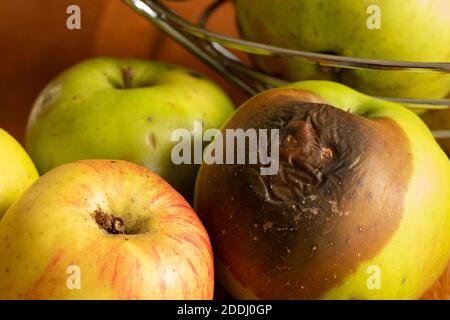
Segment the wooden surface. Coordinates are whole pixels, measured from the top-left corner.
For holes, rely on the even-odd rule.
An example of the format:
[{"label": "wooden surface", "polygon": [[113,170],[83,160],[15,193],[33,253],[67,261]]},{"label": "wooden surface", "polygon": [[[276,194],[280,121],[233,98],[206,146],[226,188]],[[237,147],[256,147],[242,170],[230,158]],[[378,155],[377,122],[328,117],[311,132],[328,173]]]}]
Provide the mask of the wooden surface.
[{"label": "wooden surface", "polygon": [[[50,80],[66,68],[86,58],[98,56],[130,57],[152,59],[178,64],[196,69],[209,75],[219,82],[235,100],[238,105],[246,98],[238,89],[234,88],[186,51],[160,32],[119,0],[17,0],[15,1],[0,1],[0,40],[2,51],[0,62],[0,125],[22,142],[29,111],[36,96]],[[169,2],[171,6],[189,19],[196,19],[209,0],[191,0],[193,1]],[[211,28],[226,30],[230,34],[236,33],[231,3],[225,9],[223,14],[217,15]],[[81,30],[70,30],[66,29],[67,7],[71,4],[77,4],[81,10]]]},{"label": "wooden surface", "polygon": [[[67,67],[84,59],[97,56],[129,57],[160,60],[193,68],[209,75],[219,82],[233,98],[237,106],[247,98],[237,89],[227,83],[194,57],[140,17],[119,0],[16,0],[14,1],[0,1],[0,39],[2,54],[0,61],[0,125],[22,142],[29,111],[36,96],[50,80]],[[220,14],[216,15],[210,28],[217,31],[222,31],[233,36],[237,34],[235,27],[232,4],[227,4]],[[170,5],[183,16],[195,21],[201,10],[211,0],[190,0],[192,1],[171,2]],[[439,282],[425,297],[430,298],[450,298],[450,269],[448,269]],[[71,4],[77,4],[81,9],[81,30],[67,30],[66,25],[66,8]]]}]

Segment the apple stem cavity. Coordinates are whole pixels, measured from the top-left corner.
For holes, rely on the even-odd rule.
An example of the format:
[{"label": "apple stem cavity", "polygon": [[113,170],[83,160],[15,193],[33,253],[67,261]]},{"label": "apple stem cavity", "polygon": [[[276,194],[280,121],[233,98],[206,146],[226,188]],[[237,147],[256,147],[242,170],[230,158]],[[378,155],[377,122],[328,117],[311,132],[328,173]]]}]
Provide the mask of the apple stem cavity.
[{"label": "apple stem cavity", "polygon": [[101,228],[110,234],[125,234],[125,227],[124,223],[122,219],[111,214],[105,213],[101,208],[97,208],[92,215],[96,222],[100,227]]}]

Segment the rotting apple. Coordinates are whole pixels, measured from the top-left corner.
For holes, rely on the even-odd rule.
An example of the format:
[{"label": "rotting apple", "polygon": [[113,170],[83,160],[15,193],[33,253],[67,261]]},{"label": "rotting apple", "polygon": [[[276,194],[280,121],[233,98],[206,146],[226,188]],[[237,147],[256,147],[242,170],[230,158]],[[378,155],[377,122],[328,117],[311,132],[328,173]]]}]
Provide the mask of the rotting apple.
[{"label": "rotting apple", "polygon": [[59,165],[76,160],[89,159],[123,159],[150,168],[165,179],[190,201],[199,165],[191,164],[175,165],[171,160],[170,154],[174,143],[170,140],[173,130],[181,128],[192,129],[193,120],[202,120],[204,128],[219,128],[234,110],[231,102],[221,88],[197,72],[171,65],[148,61],[106,58],[95,58],[83,62],[68,69],[50,83],[37,98],[30,116],[26,137],[26,147],[41,174]]},{"label": "rotting apple", "polygon": [[33,182],[39,177],[36,169],[30,158],[20,144],[10,135],[7,132],[0,128],[0,219],[8,208]]},{"label": "rotting apple", "polygon": [[208,236],[198,217],[186,201],[165,181],[147,169],[125,161],[89,160],[66,164],[52,170],[40,178],[6,213],[0,224],[0,299],[211,299],[213,295],[214,276],[212,252]]},{"label": "rotting apple", "polygon": [[[237,18],[241,34],[247,39],[292,49],[372,59],[431,62],[450,62],[450,2],[446,0],[423,1],[419,0],[378,0],[374,1],[350,0],[286,0],[281,3],[273,0],[236,0]],[[256,55],[252,56],[259,67],[269,72],[291,80],[326,79],[341,82],[365,93],[380,96],[416,98],[441,98],[450,92],[450,74],[429,74],[398,71],[340,69],[320,66],[291,59]],[[373,23],[377,19],[379,23]]]},{"label": "rotting apple", "polygon": [[304,81],[288,87],[270,90],[255,96],[238,109],[222,129],[280,129],[279,169],[276,175],[260,176],[260,164],[202,165],[196,184],[195,208],[209,233],[215,254],[217,278],[235,298],[290,299],[418,299],[434,282],[444,270],[450,255],[450,163],[426,126],[416,114],[397,104],[369,97],[340,84],[326,81]]}]

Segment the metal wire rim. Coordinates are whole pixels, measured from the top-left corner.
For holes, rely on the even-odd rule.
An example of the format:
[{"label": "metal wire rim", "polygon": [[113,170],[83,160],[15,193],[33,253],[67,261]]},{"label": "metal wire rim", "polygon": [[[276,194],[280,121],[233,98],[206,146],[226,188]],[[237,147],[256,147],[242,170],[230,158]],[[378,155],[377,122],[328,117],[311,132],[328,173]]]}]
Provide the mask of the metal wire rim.
[{"label": "metal wire rim", "polygon": [[[213,13],[217,11],[227,0],[217,0],[205,9],[197,25],[191,23],[181,17],[157,0],[122,0],[145,18],[170,36],[180,44],[224,77],[250,95],[254,95],[264,90],[288,84],[288,82],[257,70],[245,64],[231,52],[227,48],[253,54],[265,55],[294,58],[324,66],[351,69],[365,69],[428,73],[450,73],[450,62],[410,62],[387,60],[363,59],[287,49],[231,37],[207,30],[206,26]],[[376,97],[404,104],[411,109],[443,109],[450,108],[450,99],[410,99],[390,97]],[[450,130],[441,130],[438,135],[450,137]]]},{"label": "metal wire rim", "polygon": [[374,69],[379,70],[404,71],[430,73],[450,73],[450,63],[446,62],[411,62],[388,60],[368,59],[342,56],[330,54],[309,52],[289,49],[269,45],[231,37],[206,30],[206,26],[208,21],[211,16],[220,6],[230,0],[216,0],[208,7],[204,11],[199,21],[199,26],[194,26],[179,18],[179,16],[173,16],[174,21],[178,24],[187,32],[202,39],[219,43],[227,47],[253,54],[286,57],[294,57],[303,59],[307,62],[316,63],[323,66],[354,69]]}]

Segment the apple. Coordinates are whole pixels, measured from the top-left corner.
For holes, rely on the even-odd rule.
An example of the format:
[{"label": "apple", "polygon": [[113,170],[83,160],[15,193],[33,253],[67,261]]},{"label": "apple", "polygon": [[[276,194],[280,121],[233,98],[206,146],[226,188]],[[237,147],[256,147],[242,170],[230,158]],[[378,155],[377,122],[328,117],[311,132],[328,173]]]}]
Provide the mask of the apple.
[{"label": "apple", "polygon": [[397,104],[369,97],[340,84],[327,81],[304,81],[288,87],[273,89],[255,96],[238,109],[222,129],[279,129],[279,170],[273,175],[260,175],[261,164],[202,165],[196,185],[195,208],[209,233],[215,254],[217,278],[235,298],[292,299],[417,299],[438,279],[450,259],[450,162],[433,138],[431,132],[415,113]]},{"label": "apple", "polygon": [[215,84],[197,72],[179,67],[148,61],[105,58],[97,58],[82,62],[65,71],[48,85],[37,98],[30,116],[26,136],[26,147],[41,174],[59,165],[76,160],[89,159],[120,159],[129,161],[149,168],[164,178],[188,199],[191,200],[198,166],[193,164],[175,165],[171,160],[171,150],[175,143],[171,141],[171,133],[176,129],[181,128],[192,129],[193,120],[202,120],[204,128],[218,128],[234,110],[232,104],[224,92]]},{"label": "apple", "polygon": [[[424,122],[428,125],[430,129],[439,131],[450,130],[450,109],[445,109],[443,110],[435,110],[429,111],[422,115],[421,116]],[[450,155],[450,137],[439,136],[435,138],[437,141],[449,157]]]},{"label": "apple", "polygon": [[0,225],[0,299],[211,299],[213,295],[214,276],[211,246],[207,233],[192,208],[172,187],[161,178],[147,169],[125,161],[87,160],[62,165],[50,171],[40,178],[6,213]]},{"label": "apple", "polygon": [[[286,0],[281,4],[273,0],[236,0],[237,16],[240,31],[243,37],[250,40],[293,49],[362,58],[426,62],[450,62],[450,18],[450,2],[446,0],[423,1],[419,0],[377,0],[373,1],[337,0],[333,1],[325,0]],[[258,56],[254,56],[255,63],[265,71],[291,80],[324,79],[339,81],[367,94],[382,96],[414,98],[442,98],[450,91],[450,74],[429,74],[393,71],[334,69],[287,59]]]},{"label": "apple", "polygon": [[0,219],[11,204],[37,179],[38,175],[36,168],[27,154],[20,144],[10,135],[4,130],[0,128]]}]

